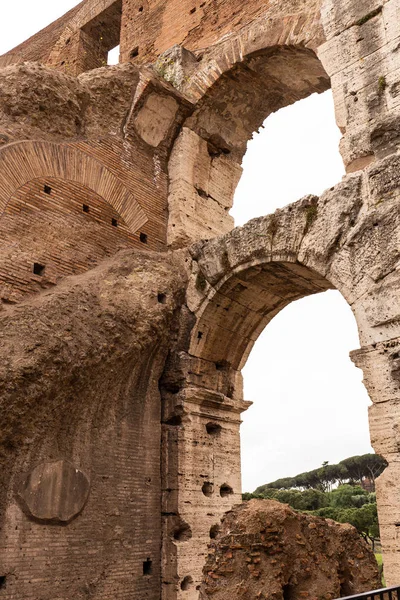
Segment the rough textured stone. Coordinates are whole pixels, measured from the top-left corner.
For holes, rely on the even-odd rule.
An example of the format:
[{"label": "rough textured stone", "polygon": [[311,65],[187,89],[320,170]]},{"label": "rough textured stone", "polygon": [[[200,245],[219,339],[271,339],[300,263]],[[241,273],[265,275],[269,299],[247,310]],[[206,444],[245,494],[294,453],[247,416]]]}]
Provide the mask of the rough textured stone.
[{"label": "rough textured stone", "polygon": [[[184,296],[185,278],[184,254],[162,255],[126,250],[88,273],[70,278],[55,288],[38,295],[28,302],[6,307],[0,316],[0,389],[1,405],[0,474],[1,534],[0,547],[2,572],[8,575],[5,597],[84,598],[88,593],[103,598],[113,598],[115,590],[128,590],[132,597],[157,597],[160,588],[161,506],[160,459],[161,413],[158,383],[168,352],[168,345],[175,335],[175,316]],[[28,519],[14,495],[19,489],[21,475],[33,471],[37,475],[36,465],[50,462],[57,466],[66,460],[91,477],[90,497],[79,516],[63,527]],[[36,517],[48,510],[39,497],[26,498],[29,488],[22,495]],[[151,560],[151,574],[144,576],[142,564]]]},{"label": "rough textured stone", "polygon": [[178,105],[174,98],[169,97],[160,97],[155,94],[151,94],[147,98],[144,105],[136,116],[135,123],[135,128],[144,141],[154,147],[158,147],[160,143],[164,140],[171,127],[174,122],[176,114],[178,109]]},{"label": "rough textured stone", "polygon": [[328,600],[380,588],[380,580],[374,553],[353,527],[296,512],[287,506],[274,501],[262,500],[253,500],[235,508],[226,515],[215,540],[210,543],[204,571],[204,578],[200,593],[200,600],[211,598],[218,600],[258,598],[265,600],[300,600],[304,598],[311,600]]}]

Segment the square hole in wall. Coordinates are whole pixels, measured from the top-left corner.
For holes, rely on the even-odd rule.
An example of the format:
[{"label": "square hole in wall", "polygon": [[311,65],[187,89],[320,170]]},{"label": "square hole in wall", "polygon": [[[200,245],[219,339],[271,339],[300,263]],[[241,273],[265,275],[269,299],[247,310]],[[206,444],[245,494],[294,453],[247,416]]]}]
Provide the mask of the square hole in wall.
[{"label": "square hole in wall", "polygon": [[35,262],[33,266],[33,272],[34,274],[39,276],[43,276],[45,272],[45,265],[40,264]]},{"label": "square hole in wall", "polygon": [[88,213],[90,212],[90,207],[88,205],[84,204],[83,203],[82,208],[83,212]]},{"label": "square hole in wall", "polygon": [[1,575],[0,578],[0,589],[4,588],[6,583],[6,577],[5,575]]},{"label": "square hole in wall", "polygon": [[81,57],[81,67],[83,71],[90,70],[108,65],[114,65],[119,63],[122,11],[122,0],[116,0],[110,3],[103,2],[100,4],[109,4],[107,8],[98,14],[81,28],[80,33],[83,51]]},{"label": "square hole in wall", "polygon": [[147,560],[143,562],[143,575],[150,575],[152,572],[152,562],[150,558],[147,558]]},{"label": "square hole in wall", "polygon": [[148,242],[148,238],[147,234],[143,233],[140,233],[140,242],[145,243],[143,244],[147,244]]},{"label": "square hole in wall", "polygon": [[139,54],[139,47],[137,46],[131,50],[129,57],[130,55],[130,59],[132,59],[136,58]]},{"label": "square hole in wall", "polygon": [[113,227],[118,227],[118,223],[117,219],[114,218],[113,217],[111,222]]},{"label": "square hole in wall", "polygon": [[51,194],[52,190],[52,188],[50,186],[46,185],[45,184],[43,190],[45,191],[43,192],[49,195]]}]

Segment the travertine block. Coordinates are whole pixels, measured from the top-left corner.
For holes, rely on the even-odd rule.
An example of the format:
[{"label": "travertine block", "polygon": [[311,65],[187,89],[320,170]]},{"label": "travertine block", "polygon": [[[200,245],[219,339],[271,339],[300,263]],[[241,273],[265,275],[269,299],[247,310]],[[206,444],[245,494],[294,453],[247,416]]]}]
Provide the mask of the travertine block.
[{"label": "travertine block", "polygon": [[174,98],[170,97],[165,97],[152,93],[147,98],[144,105],[135,117],[135,127],[138,133],[143,139],[147,143],[154,147],[158,147],[160,143],[164,140],[173,124],[178,108],[178,104]]},{"label": "travertine block", "polygon": [[326,0],[322,3],[321,14],[325,35],[330,39],[359,22],[365,20],[369,20],[368,16],[374,13],[374,11],[379,10],[385,2],[385,0],[359,0],[355,3],[350,0]]}]

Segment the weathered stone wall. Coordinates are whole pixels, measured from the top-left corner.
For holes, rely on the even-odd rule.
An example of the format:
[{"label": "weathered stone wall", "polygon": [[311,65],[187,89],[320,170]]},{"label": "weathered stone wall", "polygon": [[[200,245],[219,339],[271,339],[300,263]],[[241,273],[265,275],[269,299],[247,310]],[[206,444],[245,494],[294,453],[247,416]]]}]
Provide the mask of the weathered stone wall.
[{"label": "weathered stone wall", "polygon": [[399,77],[398,50],[400,35],[398,23],[399,4],[397,0],[380,1],[374,0],[359,2],[335,2],[328,0],[323,5],[321,14],[327,42],[319,48],[319,56],[331,80],[335,103],[336,120],[344,135],[341,144],[341,152],[348,171],[354,171],[397,150],[397,125],[399,106],[398,95]]},{"label": "weathered stone wall", "polygon": [[[132,64],[88,72],[77,79],[33,63],[0,68],[0,208],[1,252],[4,266],[0,273],[0,296],[3,302],[12,302],[40,288],[56,284],[63,276],[92,268],[100,259],[123,247],[147,248],[151,250],[165,250],[167,239],[167,160],[170,147],[180,123],[191,107],[174,88],[150,74],[140,74]],[[33,271],[34,262],[46,266],[46,273],[37,277]]]},{"label": "weathered stone wall", "polygon": [[[210,514],[221,517],[227,508],[217,492],[221,477],[226,477],[225,467],[229,464],[229,476],[225,482],[232,490],[232,503],[240,500],[238,485],[240,473],[239,421],[226,427],[227,418],[246,409],[242,394],[240,370],[244,365],[256,339],[272,318],[291,301],[332,288],[338,289],[349,303],[356,318],[361,342],[368,356],[374,346],[397,348],[399,333],[399,316],[398,272],[400,225],[398,209],[400,183],[394,175],[389,189],[384,192],[387,173],[399,159],[391,157],[360,173],[347,176],[342,182],[318,198],[308,197],[267,217],[251,221],[246,225],[216,239],[199,243],[191,248],[193,264],[187,295],[187,306],[196,317],[187,354],[177,353],[176,363],[181,364],[181,371],[173,364],[181,390],[175,397],[177,405],[189,417],[198,411],[195,403],[202,403],[202,421],[197,431],[204,431],[209,420],[223,425],[212,449],[204,445],[192,446],[189,437],[182,436],[174,452],[191,458],[191,464],[199,465],[192,476],[192,482],[180,487],[179,512],[192,500],[195,491],[196,517],[187,523],[197,531],[181,551],[182,571],[179,562],[177,567],[182,580],[186,575],[192,577],[195,586],[201,582],[201,568],[192,563],[190,572],[186,572],[187,556],[199,555],[205,551],[205,540],[211,524]],[[397,525],[400,515],[395,482],[397,461],[396,426],[387,416],[388,409],[396,422],[395,411],[399,396],[399,385],[393,374],[395,349],[386,356],[388,363],[384,370],[374,362],[369,371],[359,359],[374,407],[371,411],[372,442],[377,452],[385,456],[390,465],[378,483],[378,501],[384,547],[392,556],[385,558],[387,582],[395,584],[398,578],[397,555]],[[215,492],[208,504],[204,502],[200,476],[215,476]],[[390,390],[391,409],[385,391],[388,385]],[[205,473],[202,464],[213,466]],[[229,460],[222,454],[229,447]],[[385,415],[377,412],[384,405]],[[387,477],[393,484],[388,486]]]},{"label": "weathered stone wall", "polygon": [[[378,499],[387,583],[399,583],[400,498],[398,492],[399,314],[399,170],[397,119],[399,0],[331,1],[298,0],[240,3],[232,1],[85,0],[61,19],[0,59],[0,253],[1,311],[0,378],[2,426],[0,595],[10,599],[128,598],[132,600],[197,600],[208,546],[224,513],[240,500],[240,415],[246,409],[240,372],[259,333],[282,308],[297,298],[334,288],[342,293],[356,317],[362,348],[353,354],[373,402],[370,413],[372,444],[390,463],[378,482]],[[341,150],[349,175],[320,198],[310,197],[235,230],[229,213],[248,139],[270,113],[331,85],[337,120],[343,134]],[[120,41],[123,64],[105,68],[107,52]]]},{"label": "weathered stone wall", "polygon": [[316,48],[325,39],[320,19],[320,0],[286,0],[282,2],[256,0],[245,6],[238,0],[170,0],[166,2],[159,0],[83,0],[79,5],[54,23],[0,58],[0,65],[27,60],[39,61],[75,75],[87,70],[107,65],[107,52],[121,43],[120,55],[122,62],[132,61],[141,64],[155,61],[159,55],[177,44],[199,54],[225,37],[242,30],[256,21],[265,22],[265,15],[275,31],[276,43],[283,43],[291,33],[298,35],[302,32],[302,41]]},{"label": "weathered stone wall", "polygon": [[[85,275],[75,277],[29,302],[3,310],[0,327],[1,465],[0,503],[1,507],[0,572],[6,579],[1,590],[2,597],[35,600],[39,598],[159,598],[161,561],[160,398],[158,384],[174,329],[174,313],[181,302],[185,276],[184,257],[165,255],[161,264],[158,254],[125,251]],[[61,461],[67,461],[74,469],[80,469],[89,487],[88,497],[82,499],[81,484],[67,482]],[[47,479],[36,470],[51,472]]]}]

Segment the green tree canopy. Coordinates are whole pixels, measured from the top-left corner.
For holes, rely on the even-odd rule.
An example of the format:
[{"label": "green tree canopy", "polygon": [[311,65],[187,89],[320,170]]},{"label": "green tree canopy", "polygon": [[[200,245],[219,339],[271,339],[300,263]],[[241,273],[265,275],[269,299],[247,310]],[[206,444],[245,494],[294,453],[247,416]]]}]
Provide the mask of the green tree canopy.
[{"label": "green tree canopy", "polygon": [[346,483],[353,484],[365,484],[367,480],[371,482],[372,489],[374,489],[375,480],[383,471],[387,465],[387,461],[379,455],[373,454],[366,454],[364,455],[350,457],[335,465],[330,465],[326,462],[319,468],[290,477],[282,478],[272,482],[260,486],[255,490],[254,494],[263,494],[268,489],[316,489],[322,491],[328,491],[339,485]]}]

